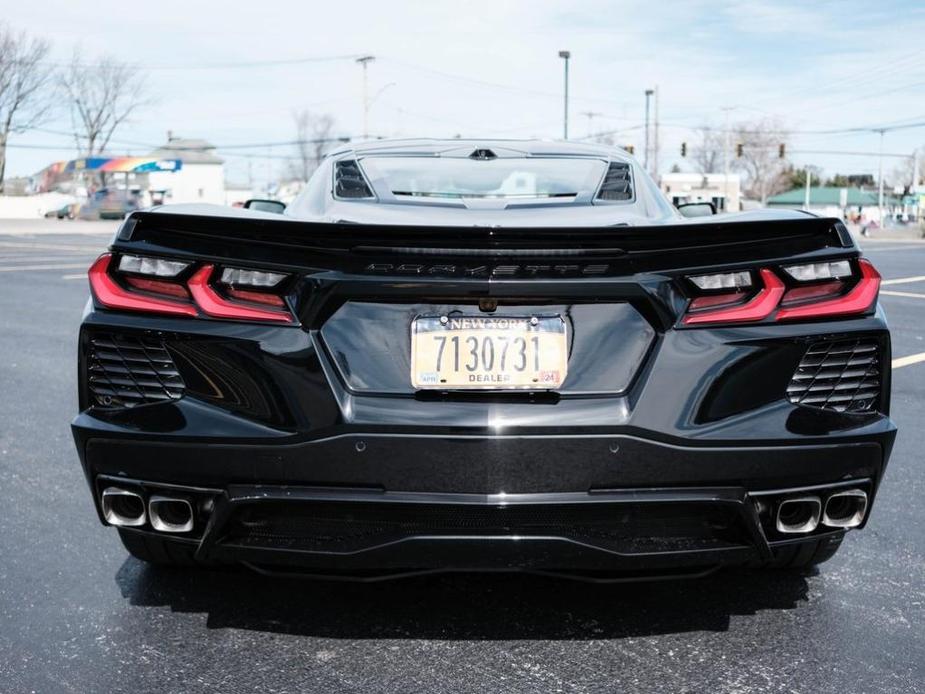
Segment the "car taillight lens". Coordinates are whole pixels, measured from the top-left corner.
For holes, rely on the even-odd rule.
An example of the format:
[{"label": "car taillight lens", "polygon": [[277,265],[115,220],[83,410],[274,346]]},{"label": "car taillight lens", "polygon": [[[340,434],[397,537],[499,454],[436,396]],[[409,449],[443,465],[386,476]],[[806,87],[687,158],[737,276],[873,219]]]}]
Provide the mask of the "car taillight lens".
[{"label": "car taillight lens", "polygon": [[188,282],[189,288],[196,303],[207,315],[221,318],[286,322],[291,322],[292,318],[288,311],[266,309],[249,306],[223,297],[210,283],[210,279],[215,267],[207,264],[195,272]]},{"label": "car taillight lens", "polygon": [[798,306],[788,307],[782,307],[777,315],[777,320],[790,320],[810,318],[844,316],[867,312],[876,302],[881,281],[881,276],[870,262],[862,259],[857,262],[860,270],[860,277],[854,285],[846,293],[827,299],[804,303]]},{"label": "car taillight lens", "polygon": [[683,323],[687,325],[709,323],[717,323],[750,322],[762,320],[772,314],[784,293],[784,283],[769,269],[761,269],[760,274],[763,285],[749,300],[738,305],[727,307],[719,307],[690,313],[684,317]]},{"label": "car taillight lens", "polygon": [[215,318],[292,323],[293,318],[277,288],[286,278],[285,274],[243,269],[225,269],[222,274],[246,289],[228,285],[213,286],[214,265],[206,264],[197,269],[184,283],[182,279],[193,264],[188,262],[129,255],[120,256],[117,264],[109,252],[98,258],[88,272],[92,292],[98,303],[107,308],[196,317],[202,314]]},{"label": "car taillight lens", "polygon": [[107,253],[99,257],[90,268],[88,274],[91,290],[99,303],[107,308],[196,317],[198,313],[195,307],[190,303],[177,300],[156,297],[143,293],[134,292],[120,285],[109,272],[112,256]]},{"label": "car taillight lens", "polygon": [[[746,292],[752,286],[745,283],[746,272],[700,275],[688,278],[699,294],[691,300],[681,324],[690,325],[754,322],[770,319],[778,321],[845,316],[868,312],[876,303],[881,277],[867,260],[858,260],[856,272],[849,260],[783,266],[781,275],[768,268],[760,269],[761,286],[756,291]],[[787,285],[780,277],[790,277]]]}]

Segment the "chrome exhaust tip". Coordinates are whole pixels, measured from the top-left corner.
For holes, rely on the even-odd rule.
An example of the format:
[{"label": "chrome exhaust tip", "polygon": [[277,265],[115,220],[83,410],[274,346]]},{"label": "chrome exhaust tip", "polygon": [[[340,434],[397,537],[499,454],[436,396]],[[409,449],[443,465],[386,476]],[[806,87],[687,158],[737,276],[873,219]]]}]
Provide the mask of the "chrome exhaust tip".
[{"label": "chrome exhaust tip", "polygon": [[101,497],[101,507],[105,521],[112,526],[123,527],[136,527],[143,526],[147,521],[144,499],[139,493],[118,487],[108,487],[103,490]]},{"label": "chrome exhaust tip", "polygon": [[776,516],[776,528],[778,532],[787,534],[810,533],[818,526],[822,512],[822,503],[819,497],[813,496],[804,496],[785,499],[779,503]]},{"label": "chrome exhaust tip", "polygon": [[853,489],[831,493],[826,499],[825,510],[822,520],[823,525],[838,528],[856,528],[864,521],[868,504],[868,497],[865,491],[858,489]]},{"label": "chrome exhaust tip", "polygon": [[183,498],[152,495],[149,500],[148,509],[151,525],[157,531],[169,533],[185,533],[191,531],[194,525],[193,507],[187,499]]}]

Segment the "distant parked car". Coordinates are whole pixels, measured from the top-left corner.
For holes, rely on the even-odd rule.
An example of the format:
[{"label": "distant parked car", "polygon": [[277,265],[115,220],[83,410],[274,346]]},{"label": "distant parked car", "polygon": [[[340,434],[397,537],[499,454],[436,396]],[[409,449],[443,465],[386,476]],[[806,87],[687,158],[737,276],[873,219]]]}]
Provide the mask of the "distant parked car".
[{"label": "distant parked car", "polygon": [[128,214],[139,209],[138,196],[133,193],[120,190],[114,190],[103,188],[94,193],[90,200],[81,207],[78,215],[80,219],[90,220],[105,219],[122,219]]},{"label": "distant parked car", "polygon": [[58,208],[47,211],[44,216],[45,218],[68,219],[74,219],[74,206],[71,204],[66,204]]}]

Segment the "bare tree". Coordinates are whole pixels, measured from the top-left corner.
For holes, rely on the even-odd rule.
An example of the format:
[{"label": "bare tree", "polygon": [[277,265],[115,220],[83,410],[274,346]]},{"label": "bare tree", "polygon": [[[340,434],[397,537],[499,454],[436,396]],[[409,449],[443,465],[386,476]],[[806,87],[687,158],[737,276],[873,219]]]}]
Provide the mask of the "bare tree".
[{"label": "bare tree", "polygon": [[788,189],[787,162],[779,157],[780,145],[788,144],[789,134],[774,118],[736,125],[732,135],[732,147],[737,150],[741,144],[741,156],[734,155],[731,160],[733,167],[745,173],[745,190],[748,195],[759,200],[764,205],[771,196]]},{"label": "bare tree", "polygon": [[724,139],[722,132],[717,131],[707,124],[697,129],[697,142],[692,149],[692,159],[697,172],[705,174],[718,172],[722,162]]},{"label": "bare tree", "polygon": [[887,179],[891,183],[894,188],[902,189],[903,194],[908,194],[914,187],[918,185],[922,179],[922,175],[925,170],[925,156],[916,152],[907,158],[901,159]]},{"label": "bare tree", "polygon": [[292,113],[296,129],[296,158],[290,166],[292,176],[302,181],[306,181],[320,164],[332,141],[331,135],[334,125],[334,118],[328,114],[315,115],[306,109]]},{"label": "bare tree", "polygon": [[104,56],[96,63],[85,63],[78,48],[74,53],[71,61],[60,77],[61,86],[70,103],[75,138],[79,152],[87,156],[97,155],[105,149],[115,131],[138,109],[150,103],[144,78],[136,65],[122,62],[110,56]]},{"label": "bare tree", "polygon": [[2,192],[6,166],[6,151],[10,133],[27,131],[36,126],[46,114],[51,103],[51,81],[52,69],[44,63],[49,51],[49,43],[43,39],[29,37],[24,33],[16,33],[0,22],[0,192]]}]

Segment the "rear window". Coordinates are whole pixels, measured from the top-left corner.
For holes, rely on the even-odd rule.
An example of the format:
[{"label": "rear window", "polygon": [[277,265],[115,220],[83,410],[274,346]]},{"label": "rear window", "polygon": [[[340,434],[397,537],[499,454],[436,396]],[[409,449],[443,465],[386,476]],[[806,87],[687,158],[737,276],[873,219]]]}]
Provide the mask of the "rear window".
[{"label": "rear window", "polygon": [[368,157],[360,163],[373,178],[382,178],[394,195],[439,198],[537,198],[570,197],[580,192],[596,190],[605,172],[606,164],[603,160],[556,158],[500,158],[488,159],[417,157]]}]

